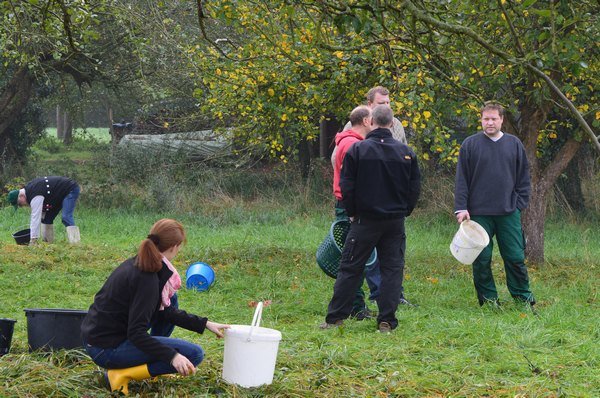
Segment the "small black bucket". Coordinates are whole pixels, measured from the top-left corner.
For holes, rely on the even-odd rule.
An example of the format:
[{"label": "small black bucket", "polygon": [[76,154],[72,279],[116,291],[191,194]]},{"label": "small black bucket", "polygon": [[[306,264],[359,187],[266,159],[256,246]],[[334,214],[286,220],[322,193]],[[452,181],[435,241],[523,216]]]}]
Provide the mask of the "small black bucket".
[{"label": "small black bucket", "polygon": [[14,329],[14,325],[16,322],[16,320],[4,318],[0,318],[0,357],[8,353],[10,349]]},{"label": "small black bucket", "polygon": [[30,240],[30,229],[28,228],[16,232],[12,235],[18,245],[28,245]]},{"label": "small black bucket", "polygon": [[82,347],[81,328],[81,324],[88,311],[83,310],[63,309],[25,309],[27,320],[28,343],[30,351],[38,350],[45,351],[49,351],[61,349],[73,349]]}]

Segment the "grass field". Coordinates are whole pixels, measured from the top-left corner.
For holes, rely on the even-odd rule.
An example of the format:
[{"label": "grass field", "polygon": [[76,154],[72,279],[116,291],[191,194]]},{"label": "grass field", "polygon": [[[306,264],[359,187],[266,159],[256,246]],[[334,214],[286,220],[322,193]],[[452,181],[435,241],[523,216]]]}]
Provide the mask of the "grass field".
[{"label": "grass field", "polygon": [[[110,142],[110,132],[108,127],[100,127],[102,128],[94,127],[88,127],[84,129],[80,128],[74,129],[73,134],[76,137],[92,137],[100,142]],[[46,129],[46,136],[56,137],[56,127],[51,127]]]},{"label": "grass field", "polygon": [[188,229],[188,243],[174,262],[183,278],[188,264],[200,260],[211,264],[216,272],[216,282],[208,292],[180,291],[180,307],[219,322],[249,325],[253,312],[250,301],[273,300],[264,312],[262,325],[283,332],[273,385],[244,390],[221,380],[223,342],[208,332],[201,336],[176,328],[174,336],[198,342],[205,348],[206,358],[192,378],[162,378],[155,382],[131,383],[130,392],[143,397],[429,397],[600,397],[600,334],[598,284],[600,261],[600,229],[595,223],[549,223],[546,229],[547,265],[529,268],[532,287],[539,303],[537,316],[510,300],[497,252],[493,265],[500,294],[505,303],[501,310],[477,306],[469,267],[458,264],[449,254],[448,245],[457,226],[449,216],[418,211],[407,222],[408,247],[405,288],[407,297],[420,307],[398,309],[399,328],[388,336],[376,332],[375,321],[349,321],[339,330],[318,330],[332,292],[333,280],[324,275],[315,263],[314,251],[325,235],[331,218],[329,205],[308,212],[270,205],[223,206],[207,215],[200,207],[195,214],[150,213],[82,208],[76,212],[83,240],[79,246],[67,246],[63,226],[57,225],[57,243],[31,247],[15,245],[9,233],[28,223],[28,212],[0,209],[0,317],[17,319],[11,352],[0,359],[0,397],[98,397],[110,395],[100,386],[98,369],[82,351],[65,351],[52,354],[28,353],[25,308],[61,308],[86,309],[112,269],[133,253],[155,219],[170,216],[181,220]]},{"label": "grass field", "polygon": [[73,134],[73,141],[70,145],[66,146],[61,141],[56,138],[56,128],[47,128],[45,136],[38,140],[32,149],[34,159],[41,159],[44,163],[48,164],[72,161],[78,163],[86,162],[93,159],[97,151],[93,150],[92,147],[100,148],[105,147],[110,141],[110,134],[108,128],[96,128],[74,129]]}]

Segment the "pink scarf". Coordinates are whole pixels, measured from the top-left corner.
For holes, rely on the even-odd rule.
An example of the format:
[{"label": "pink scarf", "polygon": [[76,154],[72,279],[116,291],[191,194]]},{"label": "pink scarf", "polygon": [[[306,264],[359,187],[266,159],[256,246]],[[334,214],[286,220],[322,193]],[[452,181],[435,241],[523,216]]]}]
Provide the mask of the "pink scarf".
[{"label": "pink scarf", "polygon": [[171,297],[180,289],[181,285],[181,280],[180,276],[175,268],[167,258],[163,256],[162,260],[173,273],[173,274],[166,283],[162,291],[161,298],[161,303],[160,310],[162,310],[166,307],[169,307],[171,304]]}]

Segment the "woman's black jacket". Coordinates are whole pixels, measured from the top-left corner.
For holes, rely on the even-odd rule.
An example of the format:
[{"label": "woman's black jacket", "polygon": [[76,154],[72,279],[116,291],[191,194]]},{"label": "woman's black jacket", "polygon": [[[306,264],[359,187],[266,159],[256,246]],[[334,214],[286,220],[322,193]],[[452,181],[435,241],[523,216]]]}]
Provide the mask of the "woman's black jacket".
[{"label": "woman's black jacket", "polygon": [[168,307],[159,312],[162,288],[173,273],[164,263],[161,270],[154,273],[142,271],[134,265],[136,257],[127,260],[114,270],[101,289],[95,296],[94,301],[82,323],[81,329],[83,341],[95,347],[108,348],[115,348],[127,339],[138,348],[149,355],[167,363],[171,362],[176,353],[174,349],[163,344],[148,334],[148,330],[154,322],[160,318],[180,327],[203,334],[208,318],[202,318],[172,307]]}]

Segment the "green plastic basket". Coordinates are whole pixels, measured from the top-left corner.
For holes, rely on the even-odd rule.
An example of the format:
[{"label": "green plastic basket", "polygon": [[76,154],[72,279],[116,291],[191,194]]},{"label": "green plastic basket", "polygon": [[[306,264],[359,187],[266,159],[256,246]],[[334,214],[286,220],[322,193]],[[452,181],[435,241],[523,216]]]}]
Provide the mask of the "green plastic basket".
[{"label": "green plastic basket", "polygon": [[[332,278],[336,278],[339,268],[341,255],[348,232],[350,228],[350,222],[346,220],[338,220],[332,223],[329,233],[316,251],[316,257],[317,263],[324,273]],[[373,265],[377,259],[377,253],[375,248],[366,265],[367,268]]]}]

